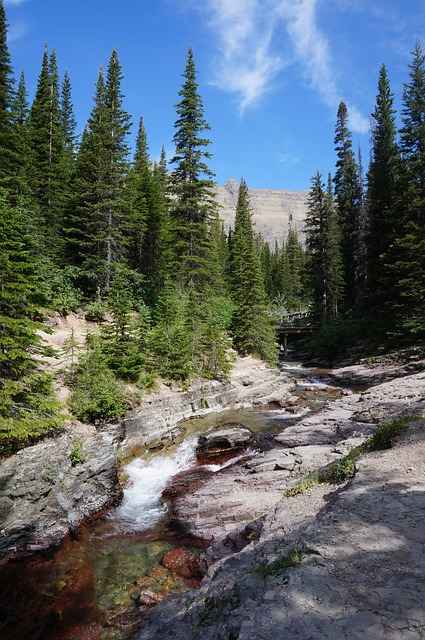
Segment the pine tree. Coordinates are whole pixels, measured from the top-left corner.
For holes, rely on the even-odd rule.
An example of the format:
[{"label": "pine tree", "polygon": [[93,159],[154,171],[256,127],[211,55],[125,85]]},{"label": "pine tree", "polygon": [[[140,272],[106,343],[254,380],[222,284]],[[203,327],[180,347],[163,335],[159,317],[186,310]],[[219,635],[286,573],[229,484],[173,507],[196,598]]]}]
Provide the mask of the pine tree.
[{"label": "pine tree", "polygon": [[369,298],[370,302],[380,315],[384,302],[391,293],[387,288],[388,275],[387,270],[388,252],[397,234],[397,193],[399,188],[400,156],[396,139],[396,130],[395,111],[393,106],[394,98],[390,88],[386,67],[382,64],[379,77],[376,104],[372,117],[372,152],[368,175],[368,192],[367,196],[368,218],[368,233],[367,237],[368,257],[368,276]]},{"label": "pine tree", "polygon": [[304,262],[305,262],[303,249],[298,239],[297,231],[293,226],[292,217],[290,214],[289,223],[289,228],[288,235],[285,247],[285,255],[287,262],[288,275],[287,276],[287,285],[283,292],[285,298],[287,311],[291,312],[299,310],[303,305],[303,282]]},{"label": "pine tree", "polygon": [[30,178],[32,190],[40,210],[41,226],[50,255],[62,253],[61,240],[62,221],[65,204],[64,194],[65,186],[65,179],[63,162],[64,142],[61,121],[59,101],[59,80],[56,56],[54,50],[50,55],[46,46],[43,56],[41,71],[39,77],[35,96],[29,113],[29,135],[30,147],[32,156]]},{"label": "pine tree", "polygon": [[231,267],[231,291],[236,307],[232,327],[234,347],[242,354],[250,354],[273,363],[277,357],[275,343],[276,339],[267,308],[267,301],[259,254],[257,250],[252,225],[248,188],[246,182],[242,180],[239,189],[234,228],[230,261]]},{"label": "pine tree", "polygon": [[147,137],[142,118],[140,118],[139,127],[136,143],[136,151],[134,161],[129,180],[134,193],[132,209],[132,225],[134,229],[134,238],[131,249],[131,265],[144,276],[144,299],[149,304],[155,304],[162,285],[164,274],[165,217],[166,213],[166,200],[163,191],[162,175],[151,167],[148,151]]},{"label": "pine tree", "polygon": [[217,204],[215,198],[212,179],[213,175],[206,162],[212,155],[206,150],[211,142],[200,134],[211,129],[204,117],[203,103],[198,90],[193,52],[191,47],[188,52],[186,68],[183,76],[184,82],[179,93],[181,100],[175,107],[179,117],[175,123],[176,132],[173,139],[175,146],[175,155],[170,162],[175,166],[172,175],[173,190],[176,198],[174,206],[171,211],[171,241],[174,247],[174,267],[178,273],[179,282],[184,286],[189,284],[201,291],[205,286],[214,287],[219,280],[214,268],[215,258],[212,254],[215,248],[211,240],[211,223],[217,219]]},{"label": "pine tree", "polygon": [[151,339],[151,371],[167,380],[187,380],[192,374],[195,368],[195,363],[191,360],[190,339],[185,321],[185,298],[177,286],[166,279],[153,313],[153,325]]},{"label": "pine tree", "polygon": [[105,356],[107,365],[115,374],[118,378],[128,381],[137,381],[145,365],[146,359],[146,350],[141,348],[142,341],[139,335],[139,327],[136,314],[133,310],[133,303],[128,281],[121,275],[117,275],[112,283],[108,298],[109,307],[111,314],[111,322],[102,326],[100,349]]},{"label": "pine tree", "polygon": [[17,90],[15,94],[12,107],[13,117],[13,124],[16,134],[16,143],[18,152],[19,160],[16,164],[17,184],[16,192],[20,202],[23,200],[34,205],[34,200],[30,188],[28,177],[30,173],[30,150],[28,125],[29,107],[28,96],[26,88],[24,71],[22,71],[19,80]]},{"label": "pine tree", "polygon": [[75,169],[77,145],[76,127],[77,127],[72,101],[72,89],[69,76],[66,71],[64,77],[62,84],[60,102],[60,123],[62,132],[63,144],[63,160],[64,186],[66,205],[68,204],[72,191],[72,183],[75,173]]},{"label": "pine tree", "polygon": [[329,175],[327,191],[323,182],[321,173],[317,172],[313,178],[308,201],[308,211],[305,224],[307,237],[307,278],[311,291],[313,315],[318,319],[322,326],[338,317],[343,288],[342,265],[340,250],[339,224],[332,191],[332,181]]},{"label": "pine tree", "polygon": [[348,111],[345,103],[341,101],[338,108],[334,142],[337,155],[336,170],[334,177],[334,189],[340,222],[341,236],[341,247],[346,283],[345,293],[347,302],[350,307],[356,299],[355,262],[353,251],[354,241],[358,216],[359,190],[358,170],[352,148],[352,137],[348,125]]},{"label": "pine tree", "polygon": [[3,2],[0,2],[0,187],[6,188],[15,203],[22,190],[20,182],[21,157],[20,155],[19,140],[14,122],[13,106],[15,91],[15,84],[10,54],[7,43],[7,34],[8,26]]},{"label": "pine tree", "polygon": [[419,43],[416,43],[409,68],[409,82],[405,85],[403,93],[402,126],[400,133],[400,144],[403,162],[401,183],[399,189],[398,218],[401,222],[398,228],[398,235],[389,253],[388,268],[396,294],[393,301],[388,304],[388,311],[393,314],[394,331],[403,333],[407,330],[417,337],[425,335],[425,148],[425,54]]},{"label": "pine tree", "polygon": [[354,273],[356,297],[355,302],[356,307],[360,307],[364,302],[366,298],[368,281],[368,260],[367,237],[369,226],[369,213],[367,204],[365,180],[364,173],[361,150],[359,145],[358,154],[359,195],[359,201],[357,211],[357,218],[354,242]]},{"label": "pine tree", "polygon": [[130,208],[130,196],[126,187],[126,177],[128,170],[128,150],[127,139],[130,126],[130,117],[122,107],[121,81],[122,77],[117,52],[113,49],[105,78],[102,68],[99,73],[94,101],[94,106],[82,136],[77,161],[74,208],[75,214],[69,216],[67,223],[67,235],[68,255],[73,256],[75,264],[80,267],[83,277],[82,285],[87,293],[91,294],[95,293],[100,298],[105,296],[110,288],[117,265],[124,261],[128,243]]},{"label": "pine tree", "polygon": [[38,272],[38,247],[36,243],[36,236],[26,211],[9,206],[6,190],[0,190],[0,388],[0,443],[9,442],[12,447],[26,440],[30,436],[36,437],[51,428],[59,426],[60,418],[56,416],[57,404],[53,399],[51,379],[39,369],[37,359],[44,351],[41,340],[37,332],[41,325],[33,320],[40,300]]}]

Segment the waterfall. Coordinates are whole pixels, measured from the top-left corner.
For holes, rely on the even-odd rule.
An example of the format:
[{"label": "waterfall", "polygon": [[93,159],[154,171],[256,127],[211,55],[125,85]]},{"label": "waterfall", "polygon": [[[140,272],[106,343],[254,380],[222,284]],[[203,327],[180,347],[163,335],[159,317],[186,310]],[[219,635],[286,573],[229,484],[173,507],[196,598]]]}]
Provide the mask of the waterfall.
[{"label": "waterfall", "polygon": [[198,438],[194,437],[186,440],[176,449],[171,453],[161,452],[148,459],[136,458],[125,467],[125,472],[128,476],[128,481],[125,487],[123,500],[119,507],[110,514],[110,518],[120,522],[120,526],[125,530],[144,531],[154,527],[162,518],[166,514],[167,508],[161,501],[161,495],[169,480],[178,473],[188,469],[196,463],[195,449]]}]

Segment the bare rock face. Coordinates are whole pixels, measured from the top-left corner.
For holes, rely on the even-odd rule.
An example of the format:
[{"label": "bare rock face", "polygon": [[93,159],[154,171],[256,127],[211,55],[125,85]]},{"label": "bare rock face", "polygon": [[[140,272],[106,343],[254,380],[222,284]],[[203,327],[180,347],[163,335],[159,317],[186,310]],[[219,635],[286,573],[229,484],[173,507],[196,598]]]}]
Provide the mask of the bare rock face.
[{"label": "bare rock face", "polygon": [[[69,531],[78,527],[83,520],[101,512],[120,498],[122,491],[117,479],[116,454],[117,438],[116,427],[111,427],[109,431],[97,432],[95,428],[86,427],[77,440],[75,433],[67,432],[61,436],[24,449],[0,462],[0,557],[10,555],[17,551],[33,552],[57,545]],[[78,442],[78,461],[73,462],[71,454]]]},{"label": "bare rock face", "polygon": [[[289,227],[289,219],[291,215],[294,227],[298,230],[300,240],[304,242],[304,222],[307,210],[308,191],[287,191],[263,189],[249,189],[250,203],[256,232],[261,234],[264,239],[273,248],[276,240],[282,246],[282,241],[286,239]],[[220,216],[224,221],[226,227],[234,226],[234,221],[239,185],[236,180],[230,179],[223,185],[216,185],[216,195],[220,208]]]}]

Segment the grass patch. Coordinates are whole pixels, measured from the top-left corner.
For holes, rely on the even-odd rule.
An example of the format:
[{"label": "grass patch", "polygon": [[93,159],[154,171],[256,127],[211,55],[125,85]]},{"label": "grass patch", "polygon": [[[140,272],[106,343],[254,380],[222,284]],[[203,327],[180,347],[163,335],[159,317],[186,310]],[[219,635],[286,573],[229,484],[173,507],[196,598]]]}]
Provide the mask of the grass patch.
[{"label": "grass patch", "polygon": [[360,445],[352,449],[346,456],[315,471],[297,484],[284,492],[284,497],[292,497],[300,494],[309,488],[321,483],[340,484],[354,477],[356,460],[364,453],[392,448],[395,437],[400,434],[407,424],[416,418],[412,416],[407,416],[381,425],[372,436],[367,439]]},{"label": "grass patch", "polygon": [[252,569],[252,572],[258,573],[263,578],[272,575],[274,575],[282,571],[298,565],[302,561],[303,555],[299,549],[294,548],[294,550],[287,554],[280,557],[275,560],[270,562],[266,560],[261,563]]},{"label": "grass patch", "polygon": [[230,602],[229,598],[225,596],[207,596],[204,601],[204,609],[200,612],[198,620],[198,626],[202,626],[205,622],[213,620],[221,616],[224,610],[229,606]]}]

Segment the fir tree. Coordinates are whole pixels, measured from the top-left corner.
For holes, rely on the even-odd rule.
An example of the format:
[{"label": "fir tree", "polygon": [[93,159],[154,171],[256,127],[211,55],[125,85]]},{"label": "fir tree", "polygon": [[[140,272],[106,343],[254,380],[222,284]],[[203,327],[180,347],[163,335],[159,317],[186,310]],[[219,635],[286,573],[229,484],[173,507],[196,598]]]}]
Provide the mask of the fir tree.
[{"label": "fir tree", "polygon": [[35,96],[29,113],[29,137],[31,153],[31,171],[30,176],[32,190],[41,213],[41,225],[50,256],[62,252],[60,244],[62,221],[65,203],[64,194],[66,178],[64,174],[63,157],[64,145],[59,102],[59,80],[56,56],[55,52],[49,54],[46,46],[43,56],[41,71],[39,77]]},{"label": "fir tree", "polygon": [[368,233],[367,237],[368,257],[368,282],[370,302],[380,315],[385,301],[389,293],[386,283],[388,279],[387,268],[388,252],[397,234],[397,208],[398,176],[400,171],[399,152],[396,140],[396,126],[394,105],[394,97],[391,92],[386,67],[382,64],[379,77],[376,104],[372,117],[372,152],[368,175],[368,192],[367,196],[368,218]]},{"label": "fir tree", "polygon": [[393,332],[411,332],[416,337],[425,335],[425,152],[425,54],[419,43],[416,43],[409,68],[409,82],[404,86],[402,117],[403,125],[400,131],[400,143],[403,165],[401,182],[399,192],[399,218],[398,236],[389,252],[388,269],[396,294],[392,302],[387,302],[388,310],[393,315],[394,323]]},{"label": "fir tree", "polygon": [[307,249],[307,279],[311,291],[313,314],[323,326],[330,321],[338,318],[339,308],[343,293],[343,282],[338,219],[332,192],[332,186],[331,177],[329,176],[327,191],[323,182],[321,173],[317,172],[313,178],[308,201],[308,211],[306,219]]},{"label": "fir tree", "polygon": [[14,202],[22,190],[20,182],[20,172],[22,160],[20,153],[19,140],[14,122],[13,106],[15,91],[15,84],[10,54],[8,49],[7,40],[8,26],[3,2],[0,2],[0,187],[7,189]]},{"label": "fir tree", "polygon": [[303,249],[298,239],[297,231],[293,225],[292,217],[290,214],[289,223],[289,228],[287,240],[285,246],[285,256],[287,263],[287,281],[286,286],[283,291],[286,304],[286,308],[288,312],[293,312],[299,310],[303,305],[303,277],[305,257]]},{"label": "fir tree", "polygon": [[153,313],[153,325],[151,339],[151,371],[157,374],[166,380],[187,380],[192,374],[195,368],[195,364],[191,359],[190,338],[185,320],[185,298],[175,284],[166,279]]},{"label": "fir tree", "polygon": [[109,291],[117,264],[123,262],[127,250],[128,240],[130,208],[130,197],[126,188],[126,177],[128,169],[128,150],[127,140],[130,124],[130,117],[122,107],[121,81],[122,77],[117,54],[113,49],[105,78],[102,68],[99,73],[94,101],[94,106],[82,136],[77,161],[74,208],[75,214],[69,216],[67,223],[67,234],[68,254],[73,256],[76,265],[80,267],[84,278],[82,284],[87,293],[96,293],[99,299]]},{"label": "fir tree", "polygon": [[348,111],[344,102],[340,102],[337,114],[337,121],[335,131],[335,149],[337,154],[336,171],[333,179],[336,202],[340,221],[341,237],[341,247],[346,284],[346,301],[351,306],[356,299],[355,280],[355,262],[353,250],[356,227],[358,217],[359,189],[358,171],[352,146],[351,133],[348,127]]},{"label": "fir tree", "polygon": [[45,352],[37,331],[42,326],[34,320],[40,298],[38,272],[38,247],[36,243],[36,235],[29,221],[29,217],[24,210],[11,207],[8,202],[6,192],[1,189],[0,194],[0,391],[0,440],[9,442],[13,446],[28,437],[41,435],[44,430],[60,425],[60,418],[56,417],[57,405],[53,398],[51,379],[38,368],[37,358]]},{"label": "fir tree", "polygon": [[242,180],[239,189],[234,228],[230,261],[231,265],[231,291],[236,307],[232,327],[234,347],[242,354],[250,354],[270,362],[275,362],[277,355],[275,344],[276,340],[267,307],[267,302],[259,254],[257,250],[253,232],[249,199],[249,194],[246,182]]},{"label": "fir tree", "polygon": [[211,238],[211,223],[217,219],[217,206],[213,189],[212,173],[206,162],[212,155],[207,149],[211,142],[200,134],[211,129],[204,117],[203,103],[198,90],[193,52],[191,47],[188,52],[186,68],[183,76],[184,82],[179,93],[181,100],[176,106],[178,117],[175,123],[176,132],[173,139],[175,146],[175,155],[170,162],[175,166],[172,175],[173,190],[176,198],[174,206],[171,211],[171,241],[174,247],[175,267],[181,284],[194,286],[201,291],[205,286],[214,287],[220,279],[214,269],[215,259],[212,255],[214,248]]},{"label": "fir tree", "polygon": [[17,188],[16,192],[20,198],[19,200],[34,204],[34,201],[31,192],[28,177],[30,173],[30,150],[28,124],[29,108],[28,96],[26,88],[24,71],[22,71],[19,80],[17,90],[14,97],[12,109],[13,115],[13,124],[16,134],[16,143],[19,157],[19,161],[16,163],[17,183]]},{"label": "fir tree", "polygon": [[108,366],[118,378],[128,381],[137,381],[144,367],[146,360],[146,349],[142,349],[142,340],[139,335],[139,325],[137,321],[137,315],[133,310],[133,303],[128,281],[123,276],[117,275],[112,283],[108,298],[109,308],[112,316],[110,322],[102,327],[100,348],[105,357]]},{"label": "fir tree", "polygon": [[147,137],[142,118],[140,118],[134,162],[130,175],[130,182],[134,195],[132,210],[132,225],[134,229],[134,238],[131,250],[131,265],[144,276],[144,296],[147,304],[155,304],[160,291],[164,275],[164,258],[166,200],[163,191],[162,177],[159,172],[152,169],[148,152]]}]

